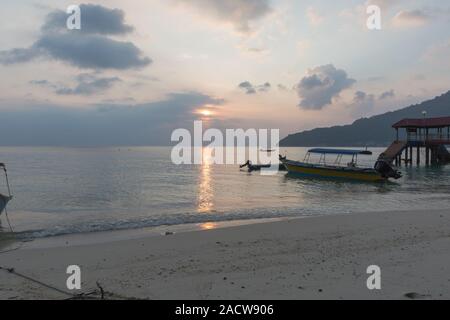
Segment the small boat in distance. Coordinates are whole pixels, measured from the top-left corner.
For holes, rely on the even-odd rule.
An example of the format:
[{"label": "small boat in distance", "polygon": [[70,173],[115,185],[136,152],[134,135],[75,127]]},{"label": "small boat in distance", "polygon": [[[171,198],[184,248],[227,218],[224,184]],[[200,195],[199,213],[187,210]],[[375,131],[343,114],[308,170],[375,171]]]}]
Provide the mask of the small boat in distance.
[{"label": "small boat in distance", "polygon": [[263,168],[269,168],[272,166],[269,164],[263,164],[265,165],[258,164],[254,165],[250,160],[247,160],[247,162],[241,165],[240,164],[240,169],[242,169],[245,167],[249,168],[248,169],[248,172],[259,171]]},{"label": "small boat in distance", "polygon": [[[281,159],[288,172],[295,175],[311,177],[332,178],[366,181],[372,182],[385,181],[391,178],[398,179],[402,176],[398,171],[394,170],[387,162],[378,160],[373,168],[363,167],[357,167],[358,155],[368,155],[373,154],[367,150],[333,149],[317,148],[308,150],[303,162],[289,160],[285,158]],[[310,158],[311,154],[321,154],[318,163],[310,163]],[[326,156],[331,154],[337,156],[332,165],[326,163]],[[351,161],[345,165],[341,165],[343,156],[351,156]]]},{"label": "small boat in distance", "polygon": [[[259,171],[264,168],[271,168],[271,164],[251,164],[253,163],[249,160],[247,160],[247,162],[239,166],[241,170],[242,169],[246,167],[248,168],[248,172]],[[279,166],[278,169],[280,171],[286,171],[286,169],[282,161],[282,160],[286,158],[281,156],[281,155],[279,155],[279,159],[280,163],[277,165]]]}]

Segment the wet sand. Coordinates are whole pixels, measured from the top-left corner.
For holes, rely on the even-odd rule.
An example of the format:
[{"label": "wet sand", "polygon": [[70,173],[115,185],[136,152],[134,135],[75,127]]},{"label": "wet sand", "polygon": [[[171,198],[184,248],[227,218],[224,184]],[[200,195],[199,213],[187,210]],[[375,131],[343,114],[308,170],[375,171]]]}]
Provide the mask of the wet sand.
[{"label": "wet sand", "polygon": [[[14,268],[18,272],[66,291],[67,265],[80,265],[82,273],[82,290],[72,293],[89,292],[97,289],[97,282],[108,292],[113,293],[115,298],[172,299],[409,299],[450,299],[450,210],[427,211],[360,213],[304,218],[208,230],[159,235],[142,233],[132,239],[110,241],[106,238],[89,244],[76,241],[76,237],[86,238],[82,235],[70,237],[51,246],[25,244],[12,251],[0,253],[0,267]],[[66,295],[19,277],[0,269],[0,299],[66,299]],[[369,275],[365,272],[370,264],[381,267],[381,290],[369,290],[365,284]]]}]

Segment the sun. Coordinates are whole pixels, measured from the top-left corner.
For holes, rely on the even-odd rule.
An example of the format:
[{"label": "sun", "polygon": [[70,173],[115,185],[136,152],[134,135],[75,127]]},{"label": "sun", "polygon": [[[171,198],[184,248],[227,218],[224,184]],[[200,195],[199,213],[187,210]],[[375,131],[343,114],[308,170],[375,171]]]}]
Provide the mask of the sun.
[{"label": "sun", "polygon": [[199,114],[201,114],[203,116],[208,117],[212,116],[213,112],[212,114],[212,111],[203,109],[204,110],[199,110]]},{"label": "sun", "polygon": [[208,110],[202,110],[201,113],[203,116],[211,116],[212,114],[212,112]]}]

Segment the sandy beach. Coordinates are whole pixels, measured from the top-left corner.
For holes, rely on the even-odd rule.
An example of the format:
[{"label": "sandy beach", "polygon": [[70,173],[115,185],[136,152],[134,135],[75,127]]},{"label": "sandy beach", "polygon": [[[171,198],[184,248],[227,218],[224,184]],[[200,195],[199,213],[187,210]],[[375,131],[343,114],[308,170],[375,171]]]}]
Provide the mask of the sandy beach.
[{"label": "sandy beach", "polygon": [[[295,219],[207,230],[148,236],[141,234],[133,239],[109,241],[105,239],[80,245],[72,238],[59,238],[57,245],[50,246],[37,242],[16,244],[16,250],[0,253],[0,267],[11,268],[20,273],[66,291],[66,266],[76,264],[82,268],[82,289],[73,293],[88,292],[96,289],[96,281],[116,298],[169,299],[410,299],[450,299],[450,210],[427,211],[360,213]],[[41,286],[4,270],[0,270],[0,299],[66,299],[66,295]],[[368,290],[366,283],[368,276],[366,270],[371,264],[381,267],[381,290]],[[88,239],[89,235],[80,235],[76,237]]]}]

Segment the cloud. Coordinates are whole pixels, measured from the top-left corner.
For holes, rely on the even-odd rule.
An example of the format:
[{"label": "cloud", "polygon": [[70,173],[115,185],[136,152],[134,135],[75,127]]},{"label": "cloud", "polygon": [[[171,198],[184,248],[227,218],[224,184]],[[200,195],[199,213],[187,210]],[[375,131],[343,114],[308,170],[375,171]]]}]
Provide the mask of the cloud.
[{"label": "cloud", "polygon": [[238,87],[245,90],[246,92],[246,94],[255,94],[256,92],[256,91],[251,83],[247,81],[246,81],[239,84]]},{"label": "cloud", "polygon": [[[87,21],[87,31],[83,32],[71,31],[58,27],[59,23],[55,22],[59,19],[54,16],[59,16],[60,12],[56,11],[49,14],[43,28],[43,32],[38,40],[28,48],[17,48],[0,52],[0,64],[7,65],[27,62],[38,58],[62,61],[80,68],[95,69],[116,69],[120,70],[138,68],[144,67],[152,63],[151,59],[144,56],[140,49],[130,42],[123,42],[108,38],[103,34],[107,32],[111,34],[125,33],[130,31],[130,27],[123,23],[123,12],[109,9],[99,6],[85,6],[87,16],[90,17]],[[112,30],[106,31],[106,22],[112,22]],[[96,17],[92,15],[97,12],[101,12],[98,20],[93,22]]]},{"label": "cloud", "polygon": [[266,53],[267,51],[268,50],[264,48],[260,48],[252,47],[250,48],[248,48],[247,51],[253,53]]},{"label": "cloud", "polygon": [[356,91],[353,98],[352,102],[349,106],[352,110],[354,116],[360,116],[365,115],[373,109],[375,105],[376,101],[375,95],[373,94],[369,94],[363,91]]},{"label": "cloud", "polygon": [[241,83],[237,86],[241,89],[243,89],[246,93],[247,94],[252,95],[250,94],[255,94],[258,92],[267,92],[271,89],[271,85],[269,82],[263,83],[265,84],[255,86],[248,81],[246,81]]},{"label": "cloud", "polygon": [[239,46],[239,49],[245,54],[247,54],[254,57],[262,57],[266,56],[270,54],[270,50],[265,48],[253,47],[251,47]]},{"label": "cloud", "polygon": [[57,89],[55,92],[60,95],[88,95],[97,94],[106,90],[112,87],[116,83],[121,81],[121,79],[117,77],[107,77],[99,78],[92,74],[81,74],[77,76],[76,80],[78,84],[73,88],[65,87]]},{"label": "cloud", "polygon": [[353,99],[353,103],[358,104],[364,104],[368,105],[373,106],[375,101],[375,96],[372,94],[367,94],[366,92],[360,91],[356,91]]},{"label": "cloud", "polygon": [[368,113],[372,111],[376,105],[385,100],[395,98],[395,91],[392,89],[381,93],[378,95],[367,93],[363,91],[356,91],[351,102],[347,105],[353,112],[355,116],[364,116]]},{"label": "cloud", "polygon": [[[116,35],[128,34],[135,29],[131,26],[124,23],[125,15],[124,11],[117,9],[110,9],[99,5],[87,4],[80,5],[81,19],[82,24],[79,32],[91,34]],[[68,15],[63,11],[58,10],[50,13],[47,17],[46,21],[42,27],[42,29],[45,33],[57,31],[64,31],[66,28],[66,23]]]},{"label": "cloud", "polygon": [[28,82],[31,83],[29,84],[36,86],[44,87],[46,88],[50,88],[55,91],[59,89],[60,87],[60,86],[51,82],[47,80],[32,80]]},{"label": "cloud", "polygon": [[376,5],[380,7],[382,9],[389,9],[397,5],[403,1],[401,0],[368,0],[366,4],[366,7],[370,5]]},{"label": "cloud", "polygon": [[268,92],[271,88],[271,84],[268,82],[264,83],[263,85],[257,86],[258,91],[261,92]]},{"label": "cloud", "polygon": [[437,65],[441,68],[445,67],[446,69],[450,66],[448,57],[450,56],[450,39],[445,41],[441,41],[438,43],[433,45],[426,49],[425,53],[423,55],[422,60],[428,63],[433,65]]},{"label": "cloud", "polygon": [[316,10],[312,7],[308,7],[306,13],[308,19],[311,25],[315,26],[319,26],[324,21],[324,17],[318,14]]},{"label": "cloud", "polygon": [[331,63],[308,70],[307,75],[299,82],[295,88],[301,100],[299,104],[300,108],[318,110],[332,103],[332,99],[339,96],[342,91],[352,86],[356,81],[356,80],[349,78],[344,70],[336,69]]},{"label": "cloud", "polygon": [[426,24],[430,21],[431,17],[426,13],[420,10],[415,10],[411,11],[401,11],[397,13],[394,17],[392,21],[393,26],[399,28],[417,27],[422,26]]},{"label": "cloud", "polygon": [[39,49],[43,52],[46,52],[52,59],[59,60],[66,62],[81,68],[104,69],[120,69],[141,68],[149,64],[153,61],[147,57],[143,57],[141,52],[132,42],[122,42],[110,39],[106,37],[97,35],[90,35],[74,34],[70,35],[57,33],[45,35],[35,43],[34,47]]},{"label": "cloud", "polygon": [[390,98],[394,98],[395,96],[395,91],[392,89],[388,91],[386,91],[380,94],[379,99],[382,100]]},{"label": "cloud", "polygon": [[0,64],[7,65],[15,64],[20,63],[24,63],[29,61],[35,58],[40,55],[39,49],[38,51],[37,48],[30,47],[32,48],[15,48],[10,50],[0,51]]},{"label": "cloud", "polygon": [[206,105],[221,106],[225,101],[199,92],[182,92],[180,93],[172,93],[160,101],[132,105],[128,104],[108,103],[98,105],[93,109],[62,108],[58,106],[47,106],[41,105],[19,106],[13,110],[2,110],[2,120],[5,124],[0,127],[0,135],[11,137],[2,141],[1,145],[41,145],[64,146],[100,146],[123,145],[169,145],[172,130],[179,128],[192,129],[192,123],[198,116],[195,112],[198,108],[202,108]]},{"label": "cloud", "polygon": [[44,86],[48,86],[53,85],[47,80],[33,80],[29,82],[31,83],[29,84]]},{"label": "cloud", "polygon": [[232,24],[237,31],[243,33],[249,33],[251,30],[250,24],[254,21],[258,20],[268,15],[272,10],[269,4],[269,0],[233,0],[229,1],[219,0],[173,0],[176,2],[183,5],[187,5],[193,7],[203,13],[205,13],[211,18],[224,22]]}]

